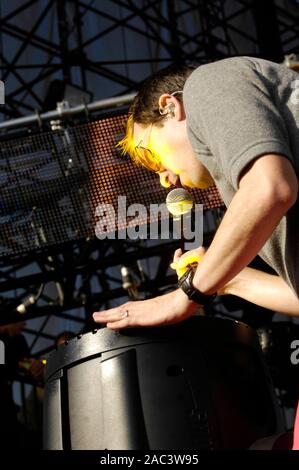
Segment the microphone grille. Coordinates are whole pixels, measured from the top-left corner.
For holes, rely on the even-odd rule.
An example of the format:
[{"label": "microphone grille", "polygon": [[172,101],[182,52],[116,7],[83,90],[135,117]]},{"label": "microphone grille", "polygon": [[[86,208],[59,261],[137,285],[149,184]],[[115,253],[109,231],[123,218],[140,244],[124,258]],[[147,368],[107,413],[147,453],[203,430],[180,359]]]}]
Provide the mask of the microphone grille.
[{"label": "microphone grille", "polygon": [[191,194],[186,190],[182,188],[176,188],[169,192],[166,198],[166,205],[169,212],[173,215],[182,215],[189,212],[193,206],[193,198]]}]

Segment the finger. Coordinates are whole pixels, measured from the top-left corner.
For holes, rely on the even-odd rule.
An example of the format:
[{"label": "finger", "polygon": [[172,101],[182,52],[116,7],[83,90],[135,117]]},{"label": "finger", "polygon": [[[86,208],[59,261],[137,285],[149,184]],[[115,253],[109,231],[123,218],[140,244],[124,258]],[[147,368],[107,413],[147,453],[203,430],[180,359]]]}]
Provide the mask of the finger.
[{"label": "finger", "polygon": [[107,315],[101,315],[100,313],[95,315],[93,315],[93,318],[96,323],[102,324],[106,324],[109,322],[111,322],[119,320],[121,316],[116,314],[115,314],[112,316],[111,314]]},{"label": "finger", "polygon": [[175,250],[173,259],[174,263],[176,261],[182,256],[183,252],[181,248],[180,248],[176,250]]},{"label": "finger", "polygon": [[125,318],[124,319],[112,322],[108,322],[106,326],[107,326],[107,328],[112,330],[116,330],[128,327],[129,325],[129,321],[128,319],[129,317]]},{"label": "finger", "polygon": [[97,323],[107,323],[106,314],[105,312],[94,312],[92,316],[93,316],[93,320]]},{"label": "finger", "polygon": [[111,316],[115,316],[113,315],[117,314],[127,308],[125,304],[107,310],[103,310],[96,312],[93,313],[93,317],[109,318]]},{"label": "finger", "polygon": [[197,251],[190,251],[181,256],[179,260],[178,261],[178,268],[182,269],[194,263],[198,263],[202,257],[202,255]]},{"label": "finger", "polygon": [[93,316],[93,320],[98,323],[103,323],[105,318],[105,315],[103,313],[99,312],[94,312],[92,316]]},{"label": "finger", "polygon": [[94,313],[93,316],[94,321],[98,323],[105,323],[117,321],[122,319],[122,318],[125,314],[127,310],[123,305],[121,308],[118,308],[105,311],[97,312]]}]

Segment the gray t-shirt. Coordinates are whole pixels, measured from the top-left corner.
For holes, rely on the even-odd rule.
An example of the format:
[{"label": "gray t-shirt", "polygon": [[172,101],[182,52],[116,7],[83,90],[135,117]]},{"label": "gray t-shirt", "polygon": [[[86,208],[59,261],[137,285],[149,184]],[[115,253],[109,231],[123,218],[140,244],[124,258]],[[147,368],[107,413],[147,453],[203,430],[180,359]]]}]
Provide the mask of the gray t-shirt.
[{"label": "gray t-shirt", "polygon": [[[235,57],[200,66],[190,76],[186,82],[183,95],[186,114],[188,135],[195,153],[211,174],[227,207],[238,188],[238,181],[242,171],[250,161],[261,155],[271,153],[281,154],[292,162],[297,175],[299,175],[299,75],[285,66],[260,59],[248,57]],[[299,202],[297,202],[282,219],[268,241],[264,245],[259,254],[293,289],[299,298]]]}]

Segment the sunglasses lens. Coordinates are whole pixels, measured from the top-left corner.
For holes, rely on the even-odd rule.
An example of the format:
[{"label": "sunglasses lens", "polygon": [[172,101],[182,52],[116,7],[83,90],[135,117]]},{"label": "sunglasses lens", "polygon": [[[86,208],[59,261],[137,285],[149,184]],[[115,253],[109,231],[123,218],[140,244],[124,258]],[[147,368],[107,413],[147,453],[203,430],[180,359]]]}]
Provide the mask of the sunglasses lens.
[{"label": "sunglasses lens", "polygon": [[136,147],[135,149],[138,159],[139,162],[147,169],[154,172],[158,172],[160,170],[160,166],[152,152],[150,150],[143,147]]}]

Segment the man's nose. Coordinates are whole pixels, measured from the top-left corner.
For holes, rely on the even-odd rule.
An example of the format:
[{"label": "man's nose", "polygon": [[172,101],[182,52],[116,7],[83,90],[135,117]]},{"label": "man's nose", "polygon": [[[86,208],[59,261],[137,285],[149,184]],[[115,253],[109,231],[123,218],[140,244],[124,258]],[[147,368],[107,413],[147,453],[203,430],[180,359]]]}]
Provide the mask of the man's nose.
[{"label": "man's nose", "polygon": [[164,188],[168,188],[173,185],[175,186],[178,180],[178,176],[168,170],[159,173],[161,187],[162,185]]}]

